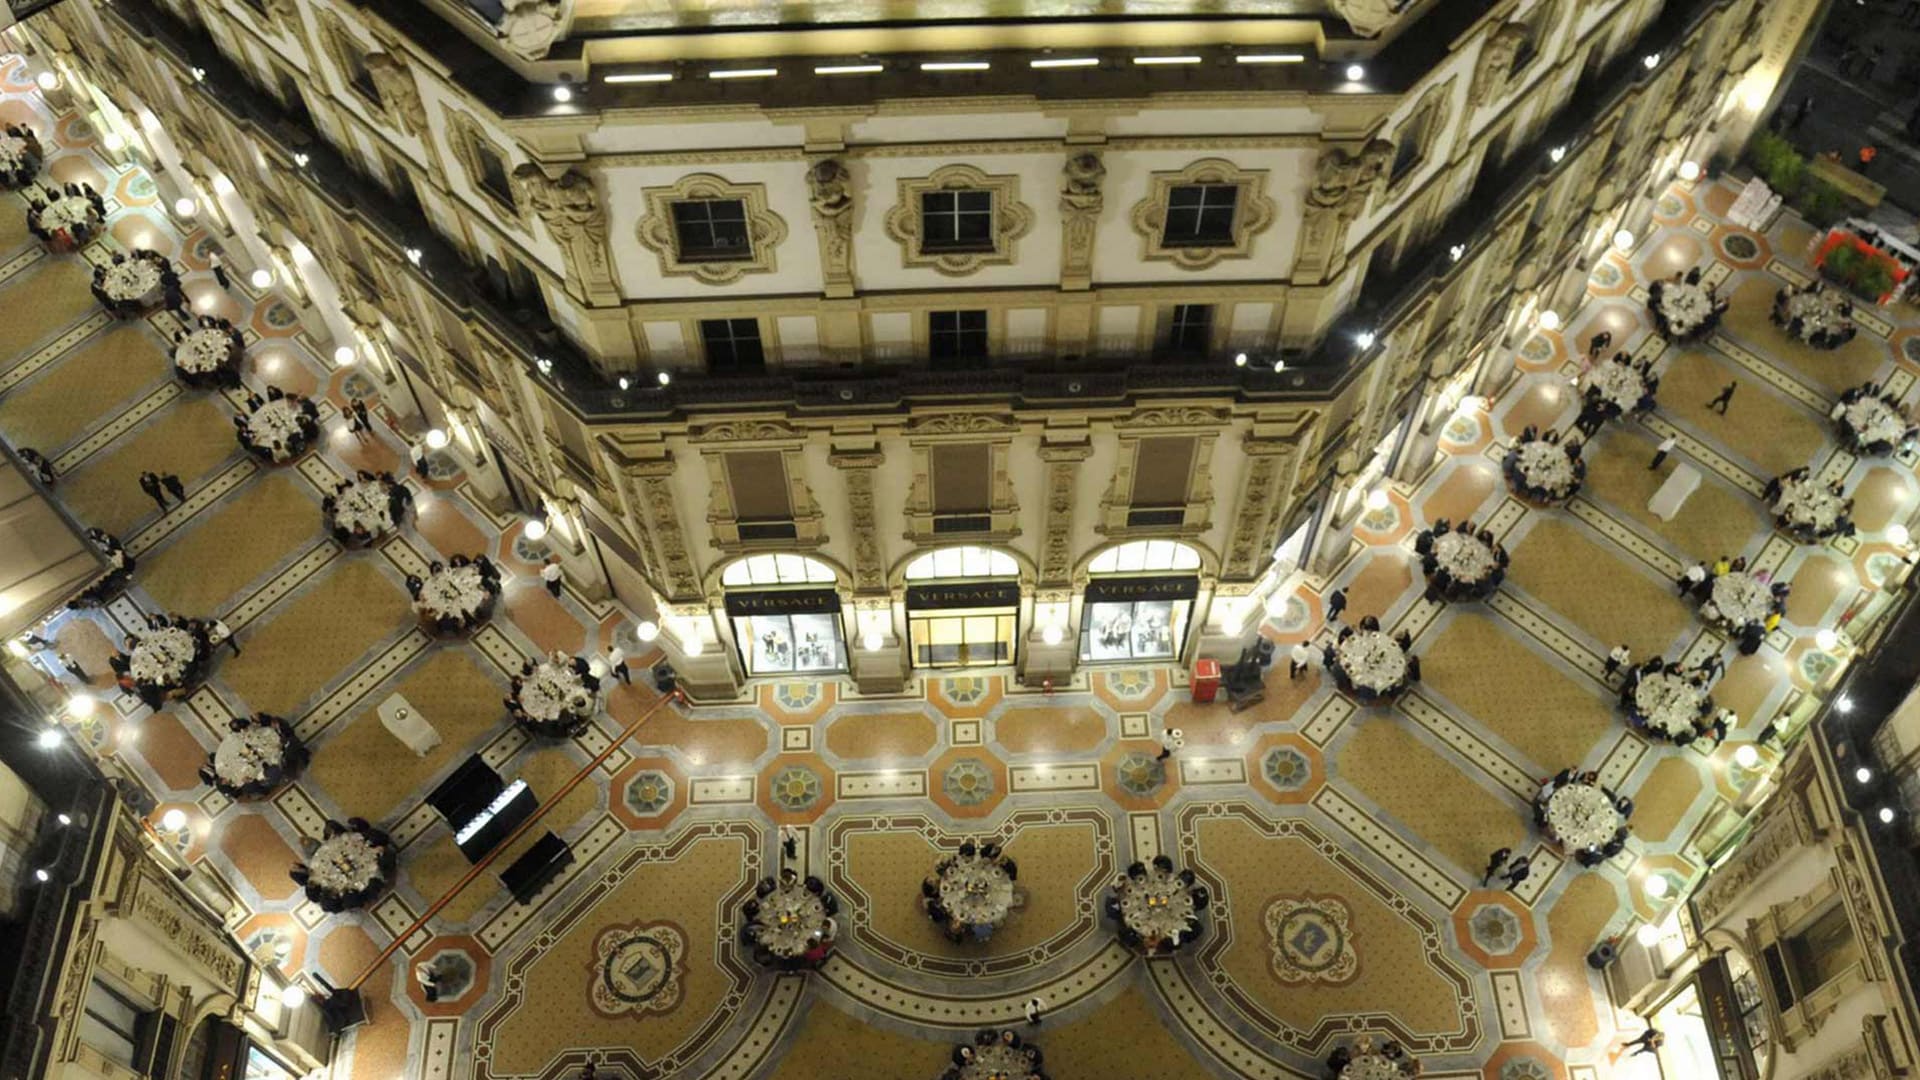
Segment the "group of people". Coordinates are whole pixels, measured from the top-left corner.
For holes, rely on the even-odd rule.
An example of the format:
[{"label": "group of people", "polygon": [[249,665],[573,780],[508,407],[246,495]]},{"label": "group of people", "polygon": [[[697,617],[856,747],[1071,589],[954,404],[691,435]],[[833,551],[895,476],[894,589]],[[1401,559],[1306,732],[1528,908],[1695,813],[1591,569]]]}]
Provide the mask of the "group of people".
[{"label": "group of people", "polygon": [[[1629,837],[1626,821],[1631,815],[1634,805],[1632,800],[1615,792],[1600,781],[1599,772],[1592,770],[1583,772],[1567,767],[1545,782],[1533,801],[1533,818],[1535,826],[1564,845],[1573,846],[1576,860],[1584,867],[1596,866],[1623,851]],[[1582,787],[1604,797],[1618,816],[1618,824],[1605,838],[1578,836],[1560,836],[1549,819],[1555,796],[1572,787]]]},{"label": "group of people", "polygon": [[1176,869],[1168,856],[1160,853],[1148,863],[1135,860],[1115,882],[1103,905],[1103,912],[1117,923],[1120,942],[1147,955],[1163,955],[1192,942],[1200,933],[1200,916],[1210,904],[1210,893],[1205,885],[1198,883],[1192,869]]},{"label": "group of people", "polygon": [[1857,328],[1852,320],[1853,306],[1851,302],[1833,294],[1820,282],[1813,281],[1802,287],[1785,286],[1778,290],[1771,306],[1770,319],[1773,324],[1815,348],[1834,350],[1852,340],[1857,335]]},{"label": "group of people", "polygon": [[926,915],[953,943],[988,940],[1006,916],[1013,900],[1012,883],[1018,879],[1018,864],[993,841],[976,844],[972,839],[963,841],[955,854],[943,857],[921,883],[921,902]]},{"label": "group of people", "polygon": [[[436,559],[429,563],[427,579],[408,573],[405,583],[416,610],[441,634],[456,634],[468,631],[488,619],[501,590],[500,569],[485,553],[470,558],[463,554],[453,554],[445,565]],[[395,486],[404,491],[404,484]]]},{"label": "group of people", "polygon": [[29,209],[26,222],[29,233],[57,250],[75,250],[89,243],[105,220],[105,200],[89,184],[70,182],[51,190],[30,184],[27,194]]},{"label": "group of people", "polygon": [[519,673],[510,678],[510,693],[503,701],[515,722],[533,733],[551,737],[571,737],[580,733],[591,722],[594,704],[601,682],[587,659],[555,650],[544,663],[531,659],[525,660]]},{"label": "group of people", "polygon": [[819,878],[808,874],[803,880],[793,868],[782,868],[777,879],[770,876],[759,881],[754,894],[743,906],[742,943],[751,950],[757,963],[789,970],[817,967],[829,955],[837,935],[838,902]]},{"label": "group of people", "polygon": [[[123,650],[116,652],[107,660],[121,691],[135,694],[151,708],[159,709],[168,697],[184,695],[186,689],[200,681],[216,645],[227,643],[239,656],[239,650],[229,628],[219,619],[204,620],[155,612],[147,614],[148,634],[128,633]],[[149,638],[154,639],[152,671],[140,659],[140,655]]]},{"label": "group of people", "polygon": [[310,760],[311,754],[285,718],[261,712],[253,717],[237,717],[229,721],[229,733],[197,771],[201,780],[230,798],[241,800],[263,798],[278,790],[286,780],[297,777]]},{"label": "group of people", "polygon": [[1503,473],[1515,494],[1533,503],[1554,504],[1570,498],[1584,480],[1587,471],[1579,440],[1562,440],[1560,432],[1551,429],[1543,433],[1529,424],[1502,461]]},{"label": "group of people", "polygon": [[183,381],[196,388],[210,385],[234,388],[240,387],[240,360],[246,348],[243,332],[224,317],[200,313],[191,323],[176,330],[173,336],[174,367]]},{"label": "group of people", "polygon": [[[1367,614],[1355,625],[1342,624],[1333,643],[1322,648],[1323,667],[1334,676],[1340,688],[1364,704],[1393,699],[1410,684],[1421,681],[1419,659],[1411,653],[1412,637],[1404,628],[1390,638],[1381,628],[1377,616]],[[1330,608],[1329,621],[1338,619],[1336,609]]]},{"label": "group of people", "polygon": [[1682,273],[1677,271],[1670,279],[1656,280],[1649,284],[1649,310],[1655,324],[1663,336],[1671,340],[1685,340],[1711,333],[1730,305],[1726,299],[1700,285],[1704,270],[1697,266]]},{"label": "group of people", "polygon": [[90,289],[95,299],[115,317],[124,318],[140,315],[152,307],[157,294],[168,310],[179,310],[185,307],[185,295],[179,273],[167,257],[149,249],[137,248],[130,253],[114,252],[108,265],[93,267]]},{"label": "group of people", "polygon": [[1415,536],[1415,548],[1428,581],[1425,599],[1432,604],[1445,600],[1477,600],[1492,594],[1504,578],[1509,562],[1509,554],[1495,539],[1489,528],[1477,528],[1469,518],[1456,527],[1447,518],[1441,518]]},{"label": "group of people", "polygon": [[[337,481],[333,492],[323,498],[322,507],[331,533],[341,544],[352,547],[363,547],[372,544],[380,534],[397,526],[414,499],[412,491],[386,470],[377,474],[363,468],[357,470],[355,477]],[[376,504],[372,509],[362,503],[374,500]],[[385,505],[377,505],[382,498]]]},{"label": "group of people", "polygon": [[1909,444],[1920,435],[1920,426],[1913,425],[1899,397],[1885,391],[1880,383],[1869,382],[1842,392],[1829,414],[1848,449],[1858,456],[1877,456],[1891,454],[1898,445]]},{"label": "group of people", "polygon": [[[1710,565],[1699,561],[1689,566],[1675,582],[1680,595],[1702,604],[1702,612],[1709,620],[1727,624],[1734,630],[1742,656],[1757,652],[1765,636],[1777,628],[1784,614],[1791,587],[1789,582],[1772,580],[1769,571],[1749,572],[1746,557],[1722,555]],[[1751,589],[1757,593],[1759,586],[1766,589],[1764,614],[1747,603],[1745,597],[1730,594]]]},{"label": "group of people", "polygon": [[37,135],[32,129],[23,125],[7,124],[4,128],[4,145],[0,145],[0,182],[11,189],[25,187],[36,179],[44,159],[44,148]]},{"label": "group of people", "polygon": [[1589,366],[1584,376],[1581,411],[1575,421],[1574,428],[1589,438],[1607,421],[1625,414],[1636,415],[1650,411],[1655,405],[1660,379],[1653,371],[1653,358],[1634,361],[1626,352],[1616,352],[1610,359],[1599,360],[1590,353]]},{"label": "group of people", "polygon": [[283,463],[298,456],[320,435],[318,406],[309,397],[284,391],[276,386],[268,385],[264,399],[250,390],[245,397],[247,413],[236,414],[233,419],[239,443],[250,452],[265,460]]},{"label": "group of people", "polygon": [[1043,1055],[1039,1047],[1023,1040],[1019,1033],[1010,1029],[983,1029],[975,1033],[974,1043],[957,1045],[952,1054],[952,1066],[941,1073],[940,1080],[1048,1080],[1041,1070]]},{"label": "group of people", "polygon": [[1763,490],[1763,496],[1771,510],[1779,527],[1803,542],[1814,542],[1834,535],[1850,537],[1856,534],[1856,526],[1852,519],[1853,499],[1845,495],[1843,484],[1837,480],[1821,484],[1812,477],[1810,467],[1803,466],[1771,479]]},{"label": "group of people", "polygon": [[136,561],[126,550],[118,538],[97,527],[90,527],[85,533],[88,541],[100,550],[108,562],[107,571],[78,594],[67,606],[75,610],[102,605],[124,589],[136,567]]},{"label": "group of people", "polygon": [[[1629,669],[1620,691],[1620,702],[1633,728],[1684,747],[1705,736],[1714,747],[1724,740],[1738,718],[1730,709],[1716,709],[1707,687],[1724,669],[1724,661],[1717,653],[1701,666],[1691,668],[1658,656]],[[1658,700],[1648,700],[1639,693],[1644,682],[1658,679],[1666,685]]]},{"label": "group of people", "polygon": [[1409,1080],[1423,1075],[1421,1062],[1407,1052],[1400,1043],[1391,1039],[1376,1039],[1370,1036],[1362,1036],[1351,1045],[1336,1048],[1329,1056],[1326,1063],[1334,1080],[1373,1080],[1384,1072]]},{"label": "group of people", "polygon": [[330,914],[364,906],[382,892],[397,870],[397,848],[391,835],[356,816],[343,823],[329,819],[322,828],[324,837],[308,851],[307,861],[290,868],[289,877],[306,890],[307,898]]}]

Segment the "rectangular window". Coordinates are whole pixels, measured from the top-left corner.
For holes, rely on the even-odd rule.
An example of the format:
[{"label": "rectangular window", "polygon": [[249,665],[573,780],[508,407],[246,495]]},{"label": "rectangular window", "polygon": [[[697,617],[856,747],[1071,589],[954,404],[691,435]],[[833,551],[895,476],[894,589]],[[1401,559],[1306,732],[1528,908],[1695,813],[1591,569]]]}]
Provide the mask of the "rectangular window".
[{"label": "rectangular window", "polygon": [[732,618],[735,634],[750,675],[844,671],[847,665],[841,639],[839,614],[822,612],[809,614],[741,616]]},{"label": "rectangular window", "polygon": [[726,470],[735,516],[740,522],[780,521],[791,520],[792,515],[784,455],[777,451],[738,451],[725,454]]},{"label": "rectangular window", "polygon": [[1183,639],[1191,602],[1187,600],[1172,601],[1090,602],[1086,604],[1081,636],[1080,658],[1092,662],[1172,658]]},{"label": "rectangular window", "polygon": [[922,232],[920,249],[924,252],[977,252],[994,250],[992,195],[990,191],[954,190],[926,192],[921,195]]},{"label": "rectangular window", "polygon": [[1844,973],[1860,960],[1860,947],[1844,904],[1836,902],[1802,931],[1786,940],[1785,949],[1792,978],[1800,997],[1804,998]]},{"label": "rectangular window", "polygon": [[487,195],[507,206],[514,206],[515,202],[510,178],[503,160],[493,147],[480,139],[474,138],[471,143],[479,174],[476,178],[478,185]]},{"label": "rectangular window", "polygon": [[1177,185],[1171,189],[1162,241],[1162,247],[1211,247],[1232,245],[1240,186],[1233,184]]},{"label": "rectangular window", "polygon": [[986,315],[985,311],[956,311],[952,312],[934,312],[929,314],[929,356],[934,361],[956,361],[985,359],[988,354],[988,339]]},{"label": "rectangular window", "polygon": [[379,91],[362,57],[359,44],[348,37],[339,40],[338,53],[347,69],[346,73],[348,86],[368,102],[376,106],[383,105]]},{"label": "rectangular window", "polygon": [[751,246],[743,200],[736,199],[683,200],[672,205],[677,257],[681,262],[736,260],[751,257]]},{"label": "rectangular window", "polygon": [[991,510],[991,490],[992,472],[991,447],[986,444],[948,444],[933,446],[929,452],[933,508],[936,515],[986,514]]},{"label": "rectangular window", "polygon": [[1184,508],[1188,501],[1188,488],[1195,450],[1195,439],[1191,437],[1156,437],[1141,439],[1137,443],[1132,494],[1130,506],[1136,508]]},{"label": "rectangular window", "polygon": [[1389,174],[1389,183],[1397,182],[1416,167],[1423,160],[1428,123],[1431,117],[1430,108],[1401,126],[1393,162]]},{"label": "rectangular window", "polygon": [[700,325],[708,371],[712,373],[758,373],[765,371],[765,360],[757,319],[719,319],[701,321]]},{"label": "rectangular window", "polygon": [[96,978],[90,985],[79,1029],[81,1041],[114,1063],[131,1069],[139,1046],[141,1025],[145,1017],[145,1011]]},{"label": "rectangular window", "polygon": [[909,612],[909,627],[914,653],[914,666],[926,668],[988,666],[1011,662],[1015,637],[1016,615],[1009,611],[955,611]]},{"label": "rectangular window", "polygon": [[1204,354],[1210,349],[1213,314],[1213,305],[1179,305],[1174,308],[1167,343],[1169,352],[1181,354]]}]

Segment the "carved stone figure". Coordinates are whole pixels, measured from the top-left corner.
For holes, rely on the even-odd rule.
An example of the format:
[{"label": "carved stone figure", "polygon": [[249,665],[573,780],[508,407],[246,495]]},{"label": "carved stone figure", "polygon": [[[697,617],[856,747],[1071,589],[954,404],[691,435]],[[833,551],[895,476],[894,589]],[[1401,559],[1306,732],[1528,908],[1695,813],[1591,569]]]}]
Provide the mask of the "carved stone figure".
[{"label": "carved stone figure", "polygon": [[520,206],[543,221],[564,249],[571,274],[591,297],[615,291],[607,247],[608,218],[591,177],[571,167],[557,177],[550,177],[537,165],[528,161],[515,168],[512,179]]},{"label": "carved stone figure", "polygon": [[376,51],[365,54],[363,62],[379,94],[382,103],[395,124],[408,134],[421,134],[427,130],[426,112],[412,73],[403,60],[391,52]]},{"label": "carved stone figure", "polygon": [[563,32],[569,5],[565,0],[504,0],[503,13],[498,24],[498,33],[508,48],[523,59],[534,60],[543,58]]},{"label": "carved stone figure", "polygon": [[820,240],[825,273],[830,280],[845,281],[850,279],[854,204],[851,174],[839,160],[831,157],[817,160],[806,174],[814,223]]},{"label": "carved stone figure", "polygon": [[1525,24],[1509,22],[1496,29],[1484,47],[1469,90],[1469,106],[1478,106],[1499,98],[1504,91],[1515,58],[1531,33]]},{"label": "carved stone figure", "polygon": [[1061,210],[1066,214],[1085,213],[1097,214],[1103,207],[1102,183],[1107,172],[1100,157],[1096,154],[1089,152],[1069,157],[1063,170],[1063,183],[1061,195]]},{"label": "carved stone figure", "polygon": [[1342,217],[1348,219],[1358,216],[1378,179],[1384,174],[1395,152],[1394,144],[1382,139],[1372,139],[1355,155],[1337,147],[1329,147],[1317,161],[1314,181],[1308,196],[1309,206],[1336,211]]},{"label": "carved stone figure", "polygon": [[1376,36],[1393,24],[1406,4],[1406,0],[1329,0],[1329,5],[1334,12],[1346,20],[1351,30],[1357,35],[1370,38]]},{"label": "carved stone figure", "polygon": [[1060,202],[1063,224],[1063,285],[1068,288],[1084,288],[1089,285],[1097,221],[1104,205],[1102,183],[1107,172],[1098,154],[1088,152],[1070,156],[1064,166]]}]

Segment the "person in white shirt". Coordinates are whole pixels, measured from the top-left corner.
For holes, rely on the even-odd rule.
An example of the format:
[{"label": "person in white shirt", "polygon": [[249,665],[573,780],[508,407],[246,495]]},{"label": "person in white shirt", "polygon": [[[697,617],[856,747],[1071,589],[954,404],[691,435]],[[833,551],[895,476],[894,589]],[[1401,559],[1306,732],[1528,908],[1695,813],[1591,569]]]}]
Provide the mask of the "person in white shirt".
[{"label": "person in white shirt", "polygon": [[1708,577],[1708,570],[1704,564],[1696,562],[1688,567],[1676,583],[1681,595],[1696,594],[1705,583]]},{"label": "person in white shirt", "polygon": [[612,673],[624,683],[631,685],[630,673],[626,661],[626,653],[616,644],[611,644],[607,650],[607,663]]},{"label": "person in white shirt", "polygon": [[1156,760],[1165,761],[1184,745],[1184,739],[1183,732],[1178,728],[1166,728],[1160,737],[1160,742],[1162,749]]},{"label": "person in white shirt", "polygon": [[1658,445],[1648,467],[1648,471],[1656,471],[1675,447],[1677,440],[1675,436],[1668,436]]},{"label": "person in white shirt", "polygon": [[1305,671],[1311,667],[1313,652],[1306,642],[1302,641],[1295,644],[1290,651],[1290,662],[1289,675],[1291,679],[1297,680]]},{"label": "person in white shirt", "polygon": [[1042,1022],[1042,1014],[1046,1006],[1045,1000],[1037,996],[1028,998],[1023,1007],[1023,1013],[1027,1023],[1032,1026],[1039,1026]]},{"label": "person in white shirt", "polygon": [[223,642],[227,644],[236,658],[241,655],[241,650],[230,628],[221,620],[216,618],[210,621],[208,637],[209,644],[216,647]]},{"label": "person in white shirt", "polygon": [[226,290],[231,289],[231,282],[225,270],[223,261],[218,252],[209,252],[208,259],[209,268],[220,288]]},{"label": "person in white shirt", "polygon": [[1628,646],[1624,644],[1618,644],[1611,650],[1605,663],[1605,675],[1609,680],[1622,668],[1631,665],[1631,655]]},{"label": "person in white shirt", "polygon": [[540,575],[548,592],[556,598],[560,598],[562,591],[562,569],[557,556],[552,556],[542,567]]},{"label": "person in white shirt", "polygon": [[427,464],[428,450],[423,440],[410,443],[409,448],[409,455],[413,469],[417,475],[427,476]]}]

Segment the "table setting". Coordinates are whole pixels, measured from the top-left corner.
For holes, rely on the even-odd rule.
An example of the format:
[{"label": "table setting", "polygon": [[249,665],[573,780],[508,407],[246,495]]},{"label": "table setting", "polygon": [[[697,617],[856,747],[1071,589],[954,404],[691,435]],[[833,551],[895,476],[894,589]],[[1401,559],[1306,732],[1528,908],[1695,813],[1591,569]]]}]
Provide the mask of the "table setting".
[{"label": "table setting", "polygon": [[1545,787],[1538,800],[1544,830],[1549,838],[1568,851],[1599,852],[1613,842],[1626,822],[1613,797],[1598,785],[1575,781]]},{"label": "table setting", "polygon": [[1707,290],[1696,282],[1682,281],[1664,281],[1654,300],[1653,310],[1663,335],[1670,338],[1687,339],[1699,333],[1710,321],[1714,308],[1712,299]]},{"label": "table setting", "polygon": [[1409,656],[1399,642],[1382,630],[1354,630],[1333,646],[1328,666],[1341,689],[1363,700],[1393,696],[1406,688],[1409,681]]},{"label": "table setting", "polygon": [[488,618],[499,588],[487,580],[477,566],[468,564],[444,567],[430,574],[423,580],[413,606],[424,620],[438,627],[448,619],[456,629],[467,629]]},{"label": "table setting", "polygon": [[1653,406],[1653,388],[1646,375],[1621,355],[1597,362],[1587,373],[1587,387],[1596,396],[1608,418],[1645,411]]},{"label": "table setting", "polygon": [[968,841],[956,854],[943,859],[937,865],[928,887],[923,887],[923,899],[930,919],[942,925],[951,940],[986,940],[1006,919],[1018,901],[1014,883],[1017,870],[1012,860],[991,843],[977,847]]},{"label": "table setting", "polygon": [[84,196],[63,194],[48,202],[38,213],[37,220],[40,227],[49,233],[71,228],[82,223],[95,224],[99,216],[91,201]]},{"label": "table setting", "polygon": [[1771,582],[1750,571],[1738,570],[1720,574],[1712,579],[1707,598],[1702,604],[1701,613],[1708,622],[1726,627],[1736,634],[1763,626],[1769,615],[1777,611],[1784,612],[1785,596],[1775,596]]},{"label": "table setting", "polygon": [[196,679],[208,652],[206,640],[192,631],[176,626],[150,628],[129,653],[126,672],[145,697],[160,698],[180,693]]},{"label": "table setting", "polygon": [[745,904],[742,936],[760,962],[787,969],[816,965],[825,959],[833,944],[836,927],[833,917],[839,908],[817,877],[801,878],[791,870],[785,870],[779,879],[765,878],[756,889],[756,896]]},{"label": "table setting", "polygon": [[1819,540],[1840,531],[1842,522],[1851,512],[1852,500],[1833,490],[1833,486],[1822,482],[1808,474],[1780,479],[1778,493],[1771,506],[1777,525],[1802,540]]},{"label": "table setting", "polygon": [[309,422],[294,398],[282,397],[264,401],[246,416],[240,430],[242,444],[257,454],[265,456],[277,463],[285,463],[302,454],[307,448],[309,437],[307,430]]},{"label": "table setting", "polygon": [[943,1080],[1045,1080],[1041,1070],[1044,1057],[1039,1047],[1023,1039],[1019,1033],[1010,1029],[984,1029],[976,1033],[973,1043],[956,1046],[952,1054],[953,1068],[942,1074]]},{"label": "table setting", "polygon": [[1623,687],[1622,699],[1633,727],[1656,737],[1681,745],[1691,742],[1697,733],[1701,720],[1712,710],[1712,700],[1705,685],[1676,670],[1656,670],[1635,669]]},{"label": "table setting", "polygon": [[596,686],[589,686],[588,679],[592,677],[579,671],[585,661],[560,657],[540,662],[522,676],[516,677],[513,704],[514,719],[534,734],[550,737],[570,737],[583,730],[590,721],[595,707]]},{"label": "table setting", "polygon": [[1199,933],[1199,916],[1208,904],[1208,893],[1189,870],[1176,871],[1170,859],[1163,855],[1147,863],[1136,862],[1114,883],[1112,896],[1107,901],[1107,913],[1118,920],[1121,939],[1125,944],[1149,954],[1171,951],[1192,941]]},{"label": "table setting", "polygon": [[392,513],[392,488],[382,480],[358,478],[347,482],[335,492],[331,515],[334,529],[348,533],[353,538],[371,540],[391,531],[397,526]]},{"label": "table setting", "polygon": [[1361,1035],[1351,1046],[1337,1049],[1328,1059],[1328,1065],[1338,1080],[1409,1080],[1422,1074],[1418,1059],[1411,1057],[1396,1041]]},{"label": "table setting", "polygon": [[239,360],[240,350],[234,343],[229,330],[210,327],[201,327],[190,331],[176,343],[173,353],[174,366],[189,383],[206,379],[232,368]]},{"label": "table setting", "polygon": [[201,770],[201,778],[223,794],[235,799],[261,798],[271,794],[303,768],[309,756],[304,746],[283,719],[262,714],[253,718],[241,717],[230,721],[228,732],[210,755],[208,765]]},{"label": "table setting", "polygon": [[1783,305],[1776,305],[1776,322],[1784,326],[1792,336],[1813,347],[1825,349],[1837,348],[1856,333],[1855,325],[1850,317],[1851,303],[1833,290],[1817,287],[1810,291],[1795,290],[1787,294]]},{"label": "table setting", "polygon": [[28,180],[40,165],[40,159],[26,138],[9,133],[0,132],[0,178],[10,178],[17,174],[26,173]]},{"label": "table setting", "polygon": [[1570,498],[1578,488],[1584,477],[1584,462],[1564,444],[1543,439],[1521,440],[1509,451],[1503,462],[1503,471],[1516,494],[1537,503],[1557,503]]},{"label": "table setting", "polygon": [[158,298],[162,277],[160,269],[145,258],[130,258],[105,268],[100,285],[103,292],[114,301],[137,306],[149,305]]},{"label": "table setting", "polygon": [[1890,454],[1900,445],[1913,439],[1915,432],[1898,400],[1888,395],[1872,394],[1849,391],[1836,406],[1835,422],[1843,442],[1849,451],[1857,456],[1880,456]]},{"label": "table setting", "polygon": [[305,887],[308,899],[330,913],[363,907],[382,891],[395,872],[396,854],[392,838],[383,832],[358,818],[346,824],[328,821],[323,839],[302,865],[295,867],[291,874],[294,880]]},{"label": "table setting", "polygon": [[1507,558],[1504,548],[1465,527],[1437,533],[1429,528],[1416,536],[1415,546],[1429,584],[1428,599],[1466,600],[1481,599],[1491,594],[1503,579]]}]

